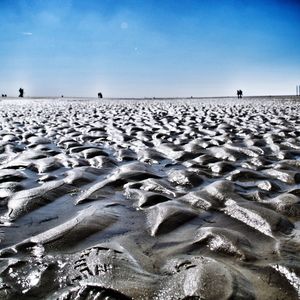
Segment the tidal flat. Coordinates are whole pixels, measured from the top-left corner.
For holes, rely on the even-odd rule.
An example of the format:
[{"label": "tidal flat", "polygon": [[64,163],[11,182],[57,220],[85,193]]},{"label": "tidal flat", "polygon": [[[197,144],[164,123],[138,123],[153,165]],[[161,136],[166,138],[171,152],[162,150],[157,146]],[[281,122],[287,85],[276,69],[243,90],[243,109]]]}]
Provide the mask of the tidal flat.
[{"label": "tidal flat", "polygon": [[0,299],[155,299],[159,300],[184,299],[222,300],[227,299],[300,299],[300,97],[258,97],[241,99],[229,98],[195,99],[86,99],[82,98],[2,99],[0,105]]}]

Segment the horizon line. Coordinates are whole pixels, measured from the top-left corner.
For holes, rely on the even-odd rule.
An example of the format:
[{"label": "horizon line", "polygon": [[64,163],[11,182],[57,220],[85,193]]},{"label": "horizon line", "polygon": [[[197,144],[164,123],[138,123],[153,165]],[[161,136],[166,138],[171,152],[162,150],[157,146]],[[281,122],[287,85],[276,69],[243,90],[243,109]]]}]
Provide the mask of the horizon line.
[{"label": "horizon line", "polygon": [[[45,99],[52,98],[56,99],[73,98],[80,99],[84,98],[99,99],[129,99],[127,100],[134,99],[146,99],[148,100],[153,99],[201,99],[222,98],[234,98],[238,97],[235,95],[213,96],[159,96],[154,96],[132,97],[117,97],[119,96],[105,97],[99,98],[96,96],[68,96],[63,95],[63,97],[61,96],[51,96],[47,95],[49,96],[26,96],[22,97],[16,96],[12,96],[0,97],[0,99],[9,99],[7,98],[14,99]],[[300,95],[292,94],[287,95],[271,94],[267,94],[263,95],[251,95],[243,96],[243,98],[264,97],[299,97]]]}]

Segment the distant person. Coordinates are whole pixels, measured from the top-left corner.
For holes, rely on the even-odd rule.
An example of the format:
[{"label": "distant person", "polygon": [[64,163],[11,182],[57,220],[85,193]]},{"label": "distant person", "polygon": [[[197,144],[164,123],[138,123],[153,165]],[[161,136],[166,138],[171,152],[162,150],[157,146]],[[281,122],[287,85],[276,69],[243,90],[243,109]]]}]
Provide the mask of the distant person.
[{"label": "distant person", "polygon": [[237,94],[238,98],[242,98],[243,93],[242,90],[237,90]]},{"label": "distant person", "polygon": [[98,94],[98,98],[103,98],[102,93],[99,92]]},{"label": "distant person", "polygon": [[5,97],[4,93],[3,95],[2,93],[2,97]]},{"label": "distant person", "polygon": [[19,97],[23,97],[24,95],[24,90],[25,89],[21,88],[19,90]]}]

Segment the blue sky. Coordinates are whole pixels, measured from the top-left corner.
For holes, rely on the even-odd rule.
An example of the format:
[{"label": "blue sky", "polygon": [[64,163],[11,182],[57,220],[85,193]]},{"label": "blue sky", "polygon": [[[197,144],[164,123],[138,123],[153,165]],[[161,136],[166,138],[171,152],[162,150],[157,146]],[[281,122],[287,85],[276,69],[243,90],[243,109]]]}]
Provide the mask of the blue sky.
[{"label": "blue sky", "polygon": [[234,95],[237,89],[243,89],[246,95],[295,94],[295,85],[300,83],[300,1],[211,0],[48,0],[0,0],[0,93],[6,93],[13,96],[18,94],[17,90],[22,86],[27,96],[95,96],[99,90],[107,97],[122,97],[213,96]]}]

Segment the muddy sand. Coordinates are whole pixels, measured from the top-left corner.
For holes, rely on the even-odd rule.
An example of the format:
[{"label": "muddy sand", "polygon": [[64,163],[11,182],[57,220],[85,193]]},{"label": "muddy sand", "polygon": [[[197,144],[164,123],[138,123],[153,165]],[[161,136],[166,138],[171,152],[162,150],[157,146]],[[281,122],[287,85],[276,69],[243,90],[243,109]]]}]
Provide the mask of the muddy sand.
[{"label": "muddy sand", "polygon": [[300,103],[291,98],[269,98],[248,99],[138,100],[21,99],[9,99],[0,101],[0,280],[0,299],[165,299],[207,299],[211,300],[234,299],[299,299],[300,293]]}]

